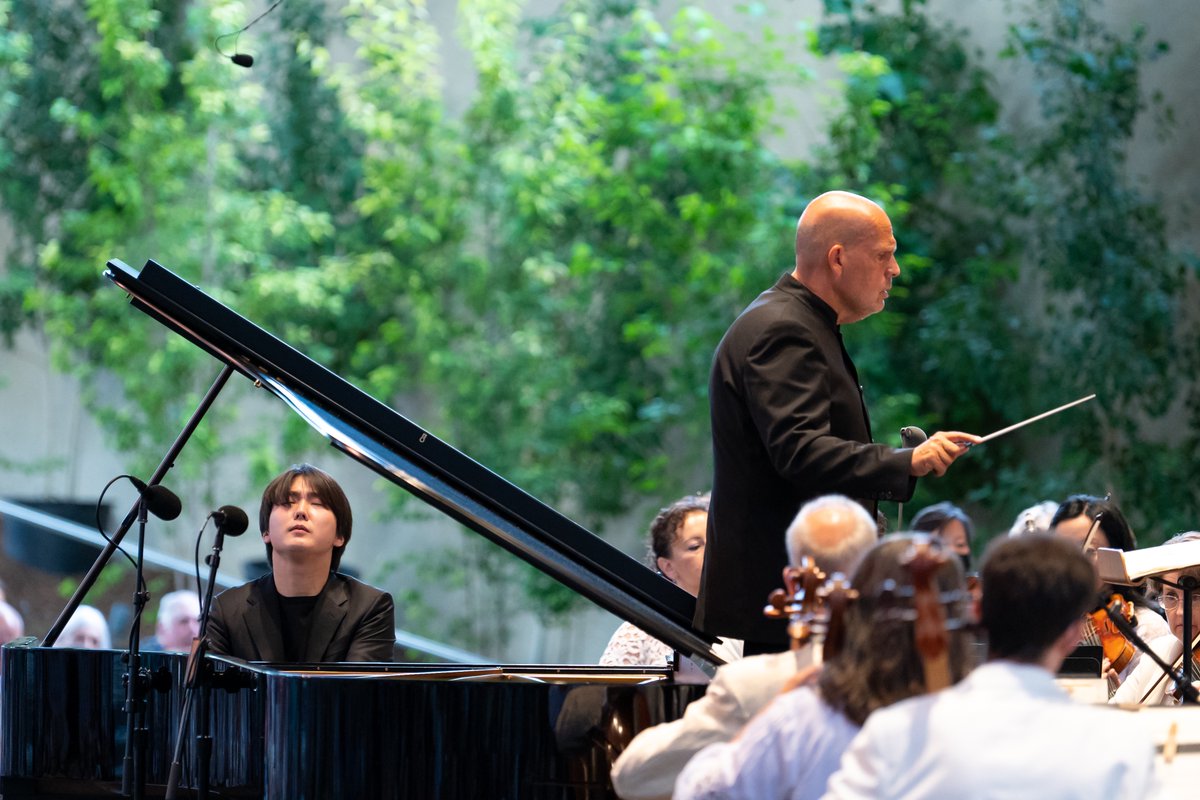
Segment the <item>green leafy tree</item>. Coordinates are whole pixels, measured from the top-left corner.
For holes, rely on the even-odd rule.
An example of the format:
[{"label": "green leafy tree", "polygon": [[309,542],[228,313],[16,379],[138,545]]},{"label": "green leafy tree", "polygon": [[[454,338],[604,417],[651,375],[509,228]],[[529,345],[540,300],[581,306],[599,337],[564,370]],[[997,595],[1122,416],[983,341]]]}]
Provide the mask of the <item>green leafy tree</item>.
[{"label": "green leafy tree", "polygon": [[1143,426],[1166,412],[1180,374],[1191,374],[1184,317],[1171,292],[1184,279],[1180,259],[1168,251],[1165,226],[1153,200],[1132,186],[1124,161],[1135,120],[1147,104],[1139,85],[1140,65],[1163,49],[1146,43],[1140,30],[1125,39],[1103,28],[1091,14],[1095,3],[1051,0],[1024,5],[1006,55],[1032,63],[1044,119],[1030,130],[1002,131],[992,80],[963,46],[964,33],[930,18],[923,2],[912,0],[888,11],[871,2],[830,2],[814,43],[819,52],[838,55],[846,72],[846,109],[832,121],[830,144],[806,176],[806,185],[855,188],[885,200],[893,214],[906,274],[887,311],[852,329],[870,393],[883,398],[880,428],[887,432],[907,423],[988,432],[1094,390],[1101,400],[973,454],[942,481],[924,481],[915,504],[934,498],[969,502],[993,528],[1004,528],[1017,510],[1043,497],[1112,489],[1138,525],[1153,524],[1150,542],[1194,515],[1196,493],[1179,502],[1183,467],[1197,451],[1193,432],[1171,446],[1146,448]]}]

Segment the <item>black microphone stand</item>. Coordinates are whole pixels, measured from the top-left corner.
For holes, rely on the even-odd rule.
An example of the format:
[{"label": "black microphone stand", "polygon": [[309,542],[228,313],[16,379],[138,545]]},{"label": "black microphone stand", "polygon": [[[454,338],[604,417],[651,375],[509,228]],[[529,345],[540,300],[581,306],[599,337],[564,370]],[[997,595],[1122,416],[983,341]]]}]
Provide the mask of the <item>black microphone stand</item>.
[{"label": "black microphone stand", "polygon": [[[1188,688],[1192,689],[1189,699],[1193,702],[1200,702],[1196,696],[1196,691],[1192,686],[1192,677],[1193,671],[1192,660],[1193,654],[1192,637],[1193,609],[1192,601],[1196,590],[1200,585],[1200,581],[1190,576],[1181,576],[1176,584],[1159,578],[1163,584],[1174,586],[1182,592],[1182,627],[1184,635],[1182,639],[1181,672]],[[1188,690],[1183,690],[1186,695]]]},{"label": "black microphone stand", "polygon": [[145,590],[143,569],[144,563],[145,528],[148,515],[148,500],[145,492],[140,492],[137,517],[138,531],[138,545],[135,566],[135,590],[133,600],[133,620],[126,657],[127,671],[124,677],[126,693],[125,708],[127,723],[122,775],[122,794],[140,800],[145,797],[146,773],[145,757],[149,731],[145,725],[145,699],[150,687],[149,675],[143,673],[140,661],[140,631],[141,617],[149,595]]},{"label": "black microphone stand", "polygon": [[193,643],[187,664],[185,676],[185,690],[174,752],[164,800],[174,800],[177,794],[181,776],[181,762],[193,698],[198,697],[196,748],[196,800],[207,800],[209,792],[209,773],[212,745],[208,707],[209,689],[207,683],[209,668],[206,662],[207,640],[206,636],[215,584],[225,534],[224,525],[218,524],[211,554],[205,559],[210,569],[203,601],[199,632]]},{"label": "black microphone stand", "polygon": [[[126,516],[79,584],[77,588],[43,639],[42,646],[51,647],[57,640],[66,624],[91,588],[132,525],[139,508],[136,504]],[[147,482],[151,485],[158,484],[174,464],[177,457],[233,373],[233,367],[226,363],[183,429],[172,444]]]},{"label": "black microphone stand", "polygon": [[[1133,625],[1121,615],[1120,603],[1115,602],[1110,606],[1105,607],[1106,612],[1114,625],[1128,641],[1133,642],[1136,647],[1152,659],[1167,676],[1175,680],[1180,692],[1182,700],[1193,704],[1200,703],[1200,696],[1189,678],[1190,674],[1189,663],[1186,661],[1182,662],[1182,669],[1177,672],[1150,648],[1148,644],[1137,634]],[[1185,655],[1190,656],[1191,645],[1190,640],[1190,609],[1185,608],[1185,636],[1183,642]],[[1190,604],[1190,590],[1185,590],[1185,601]]]}]

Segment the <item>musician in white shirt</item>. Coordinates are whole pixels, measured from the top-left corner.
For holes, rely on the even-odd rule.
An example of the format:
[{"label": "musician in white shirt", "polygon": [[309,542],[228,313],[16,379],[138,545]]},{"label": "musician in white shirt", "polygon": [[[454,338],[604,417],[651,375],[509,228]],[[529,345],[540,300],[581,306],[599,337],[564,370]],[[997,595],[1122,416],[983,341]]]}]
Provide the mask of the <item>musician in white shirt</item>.
[{"label": "musician in white shirt", "polygon": [[[1170,633],[1152,640],[1147,644],[1159,657],[1177,669],[1182,655],[1183,619],[1183,592],[1177,587],[1182,577],[1200,578],[1200,566],[1162,574],[1162,580],[1150,579],[1160,587],[1159,601],[1165,610]],[[1176,705],[1181,701],[1174,691],[1174,684],[1151,658],[1142,658],[1137,666],[1109,701],[1115,704]],[[1200,592],[1192,595],[1191,637],[1193,641],[1200,635]],[[1177,535],[1164,543],[1168,545],[1200,540],[1200,532],[1191,531]]]},{"label": "musician in white shirt", "polygon": [[957,685],[941,692],[908,700],[874,713],[848,748],[837,773],[830,778],[826,800],[858,798],[920,800],[985,797],[1054,800],[1058,798],[1147,797],[1152,781],[1153,743],[1122,722],[1119,710],[1075,704],[1054,682],[1054,674],[1080,637],[1083,613],[1094,600],[1095,570],[1077,546],[1060,537],[1033,535],[995,540],[983,559],[981,621],[989,636],[990,660]]},{"label": "musician in white shirt", "polygon": [[[623,800],[649,800],[670,799],[677,776],[694,754],[709,744],[728,741],[802,669],[812,663],[811,647],[805,646],[802,650],[752,656],[720,667],[703,697],[689,705],[681,719],[646,729],[636,736],[617,760],[612,771],[613,787]],[[790,563],[797,566],[806,555],[827,574],[851,574],[859,559],[877,540],[877,525],[861,505],[841,495],[827,495],[804,504],[785,533]]]},{"label": "musician in white shirt", "polygon": [[[927,535],[900,534],[888,537],[869,551],[853,575],[853,588],[858,596],[845,611],[845,648],[826,661],[818,678],[778,697],[730,742],[714,744],[697,753],[676,781],[674,800],[815,800],[823,794],[828,777],[837,769],[842,753],[873,710],[926,691],[926,663],[919,653],[914,632],[913,578],[907,557],[918,553],[917,544],[928,545],[936,557],[929,562],[934,569],[930,599],[935,609],[942,600],[947,617],[959,623],[965,617],[970,603],[960,559]],[[945,642],[945,679],[960,679],[967,667],[968,642],[957,634]]]}]

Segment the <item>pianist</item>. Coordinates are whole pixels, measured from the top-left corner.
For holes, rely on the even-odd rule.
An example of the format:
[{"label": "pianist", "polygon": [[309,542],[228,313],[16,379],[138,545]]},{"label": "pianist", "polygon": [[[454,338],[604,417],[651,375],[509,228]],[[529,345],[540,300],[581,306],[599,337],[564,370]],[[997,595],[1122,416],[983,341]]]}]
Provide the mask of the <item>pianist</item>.
[{"label": "pianist", "polygon": [[209,652],[252,661],[291,663],[391,661],[394,644],[394,605],[390,595],[336,571],[351,536],[352,518],[349,500],[334,478],[310,464],[297,464],[273,480],[264,491],[260,508],[260,527],[271,571],[255,581],[228,590],[215,597],[208,626]]}]

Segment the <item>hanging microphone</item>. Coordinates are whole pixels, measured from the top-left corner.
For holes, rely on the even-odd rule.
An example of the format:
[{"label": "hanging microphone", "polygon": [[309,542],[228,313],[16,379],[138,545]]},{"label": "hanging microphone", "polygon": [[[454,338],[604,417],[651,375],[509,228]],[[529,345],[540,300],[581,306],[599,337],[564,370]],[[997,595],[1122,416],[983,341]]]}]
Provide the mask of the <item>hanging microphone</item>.
[{"label": "hanging microphone", "polygon": [[230,505],[225,505],[210,514],[219,531],[226,536],[236,537],[245,532],[249,524],[247,513],[238,507]]},{"label": "hanging microphone", "polygon": [[160,484],[149,486],[139,479],[132,476],[127,476],[144,500],[148,511],[164,521],[174,520],[181,514],[182,506],[179,497],[170,490]]},{"label": "hanging microphone", "polygon": [[236,52],[230,56],[221,50],[219,42],[225,38],[234,37],[234,49],[237,50],[237,42],[240,35],[274,10],[284,0],[276,0],[273,4],[250,22],[236,31],[218,36],[214,40],[214,47],[219,54],[229,58],[234,64],[244,68],[250,68],[254,62],[254,58],[250,55]]}]

